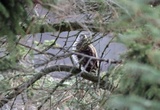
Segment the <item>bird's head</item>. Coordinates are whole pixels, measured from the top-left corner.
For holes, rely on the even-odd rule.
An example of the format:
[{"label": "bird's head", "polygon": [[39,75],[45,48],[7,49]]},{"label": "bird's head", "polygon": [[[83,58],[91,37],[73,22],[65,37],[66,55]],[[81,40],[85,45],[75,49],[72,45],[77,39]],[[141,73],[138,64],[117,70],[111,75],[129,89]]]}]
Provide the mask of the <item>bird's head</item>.
[{"label": "bird's head", "polygon": [[79,42],[83,44],[83,45],[87,45],[91,42],[91,38],[85,34],[81,34],[77,37],[79,38]]}]

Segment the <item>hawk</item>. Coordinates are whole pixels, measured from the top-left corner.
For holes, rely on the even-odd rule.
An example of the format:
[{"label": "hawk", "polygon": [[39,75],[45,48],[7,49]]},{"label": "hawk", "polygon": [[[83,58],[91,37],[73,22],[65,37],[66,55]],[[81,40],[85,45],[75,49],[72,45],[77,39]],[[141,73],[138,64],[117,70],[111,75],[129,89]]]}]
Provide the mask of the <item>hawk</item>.
[{"label": "hawk", "polygon": [[[99,61],[96,59],[94,59],[90,58],[93,57],[99,58],[98,57],[97,52],[95,48],[92,44],[91,45],[89,41],[89,37],[88,37],[84,34],[79,34],[77,38],[76,37],[76,41],[73,43],[72,50],[72,51],[77,52],[83,54],[81,55],[73,54],[71,57],[73,61],[74,65],[75,65],[80,68],[81,68],[82,71],[92,72],[96,70],[97,70],[97,69],[99,65]],[[86,55],[90,56],[92,57],[89,57],[84,56]]]}]

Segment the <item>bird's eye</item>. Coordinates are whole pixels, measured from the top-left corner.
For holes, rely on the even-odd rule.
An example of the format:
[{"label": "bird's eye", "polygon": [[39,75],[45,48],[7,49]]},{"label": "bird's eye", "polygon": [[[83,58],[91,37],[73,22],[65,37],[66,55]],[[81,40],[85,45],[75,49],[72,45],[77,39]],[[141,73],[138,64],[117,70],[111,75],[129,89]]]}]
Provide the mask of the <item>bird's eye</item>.
[{"label": "bird's eye", "polygon": [[83,39],[85,38],[85,35],[81,35],[80,38]]}]

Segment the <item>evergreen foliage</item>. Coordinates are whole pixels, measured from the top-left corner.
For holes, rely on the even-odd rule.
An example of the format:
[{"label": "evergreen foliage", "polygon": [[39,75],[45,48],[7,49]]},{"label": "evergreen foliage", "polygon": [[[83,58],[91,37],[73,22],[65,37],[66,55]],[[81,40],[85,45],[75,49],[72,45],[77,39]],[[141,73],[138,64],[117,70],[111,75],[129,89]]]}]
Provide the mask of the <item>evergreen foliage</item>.
[{"label": "evergreen foliage", "polygon": [[3,47],[1,45],[1,49],[3,49],[7,52],[1,54],[1,58],[0,63],[1,68],[0,70],[5,70],[9,69],[9,70],[14,68],[17,63],[19,55],[20,50],[17,48],[16,44],[18,41],[18,35],[21,37],[23,37],[25,34],[26,33],[24,29],[22,24],[28,24],[29,22],[29,18],[25,9],[27,5],[32,5],[32,4],[31,0],[1,0],[0,3],[0,38],[3,42],[1,43],[4,44]]},{"label": "evergreen foliage", "polygon": [[[157,7],[150,6],[145,0],[118,0],[116,1],[112,0],[110,8],[114,9],[113,17],[113,21],[109,21],[108,25],[102,25],[105,31],[111,30],[115,35],[116,41],[123,43],[127,48],[127,52],[122,55],[123,62],[112,68],[107,72],[107,77],[103,76],[107,81],[112,82],[115,88],[110,88],[113,90],[103,90],[99,88],[93,88],[95,85],[90,81],[85,81],[78,77],[67,81],[62,80],[59,82],[65,82],[64,84],[60,84],[48,75],[39,79],[29,88],[26,87],[26,92],[28,100],[31,100],[37,107],[40,102],[46,109],[49,106],[57,108],[60,106],[64,109],[67,107],[73,109],[76,107],[79,109],[89,109],[120,110],[160,110],[160,71],[160,5],[153,5]],[[37,72],[34,67],[27,66],[21,62],[23,56],[29,55],[31,58],[33,50],[47,56],[43,51],[49,47],[52,49],[59,48],[60,51],[65,50],[64,53],[69,51],[65,47],[63,48],[56,42],[59,36],[53,40],[45,40],[42,44],[38,42],[34,42],[33,44],[35,48],[28,48],[18,44],[19,38],[24,37],[27,33],[23,26],[24,24],[30,27],[31,25],[30,31],[38,30],[42,24],[43,20],[35,23],[36,25],[32,24],[33,22],[28,15],[26,10],[26,6],[33,5],[32,0],[0,0],[0,70],[0,97],[3,96],[7,97],[11,90],[16,91],[15,87],[20,87],[19,85],[33,77],[34,77]],[[102,3],[106,0],[101,0],[97,3],[102,5],[98,9],[99,13],[105,14],[104,8],[105,10],[106,5]],[[56,60],[65,56],[55,57],[46,57],[50,60]],[[45,103],[47,96],[50,101],[51,102]],[[91,0],[91,4],[95,3],[95,0],[92,2]],[[64,23],[63,21],[59,24],[62,25]],[[46,3],[50,3],[48,0]],[[68,38],[67,40],[64,42],[68,42]],[[4,104],[0,104],[1,107]],[[49,29],[52,28],[48,26]]]},{"label": "evergreen foliage", "polygon": [[160,104],[159,106],[160,100],[160,84],[159,80],[160,76],[160,67],[159,69],[160,63],[160,49],[159,45],[160,37],[160,30],[159,32],[160,26],[160,19],[159,21],[160,15],[159,11],[160,7],[159,6],[155,7],[149,6],[151,5],[144,4],[144,2],[136,0],[132,1],[123,0],[118,2],[122,8],[120,18],[118,23],[117,21],[115,26],[116,26],[115,30],[119,28],[122,32],[123,33],[116,35],[119,36],[118,40],[124,43],[128,48],[128,49],[127,53],[123,56],[125,64],[117,69],[117,71],[113,74],[117,75],[115,76],[120,75],[121,77],[117,88],[111,97],[109,103],[110,106],[111,104],[111,108],[116,108],[116,110],[159,110],[160,108]]}]

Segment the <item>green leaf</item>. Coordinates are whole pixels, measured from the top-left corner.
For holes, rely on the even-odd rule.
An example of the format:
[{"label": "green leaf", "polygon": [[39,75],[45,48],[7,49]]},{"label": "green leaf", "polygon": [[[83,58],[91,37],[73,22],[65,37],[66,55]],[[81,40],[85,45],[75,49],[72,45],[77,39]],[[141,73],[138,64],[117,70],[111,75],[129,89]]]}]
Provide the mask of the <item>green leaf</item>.
[{"label": "green leaf", "polygon": [[7,10],[3,5],[4,4],[0,3],[0,13],[4,15],[5,19],[8,18],[9,18],[9,14]]}]

